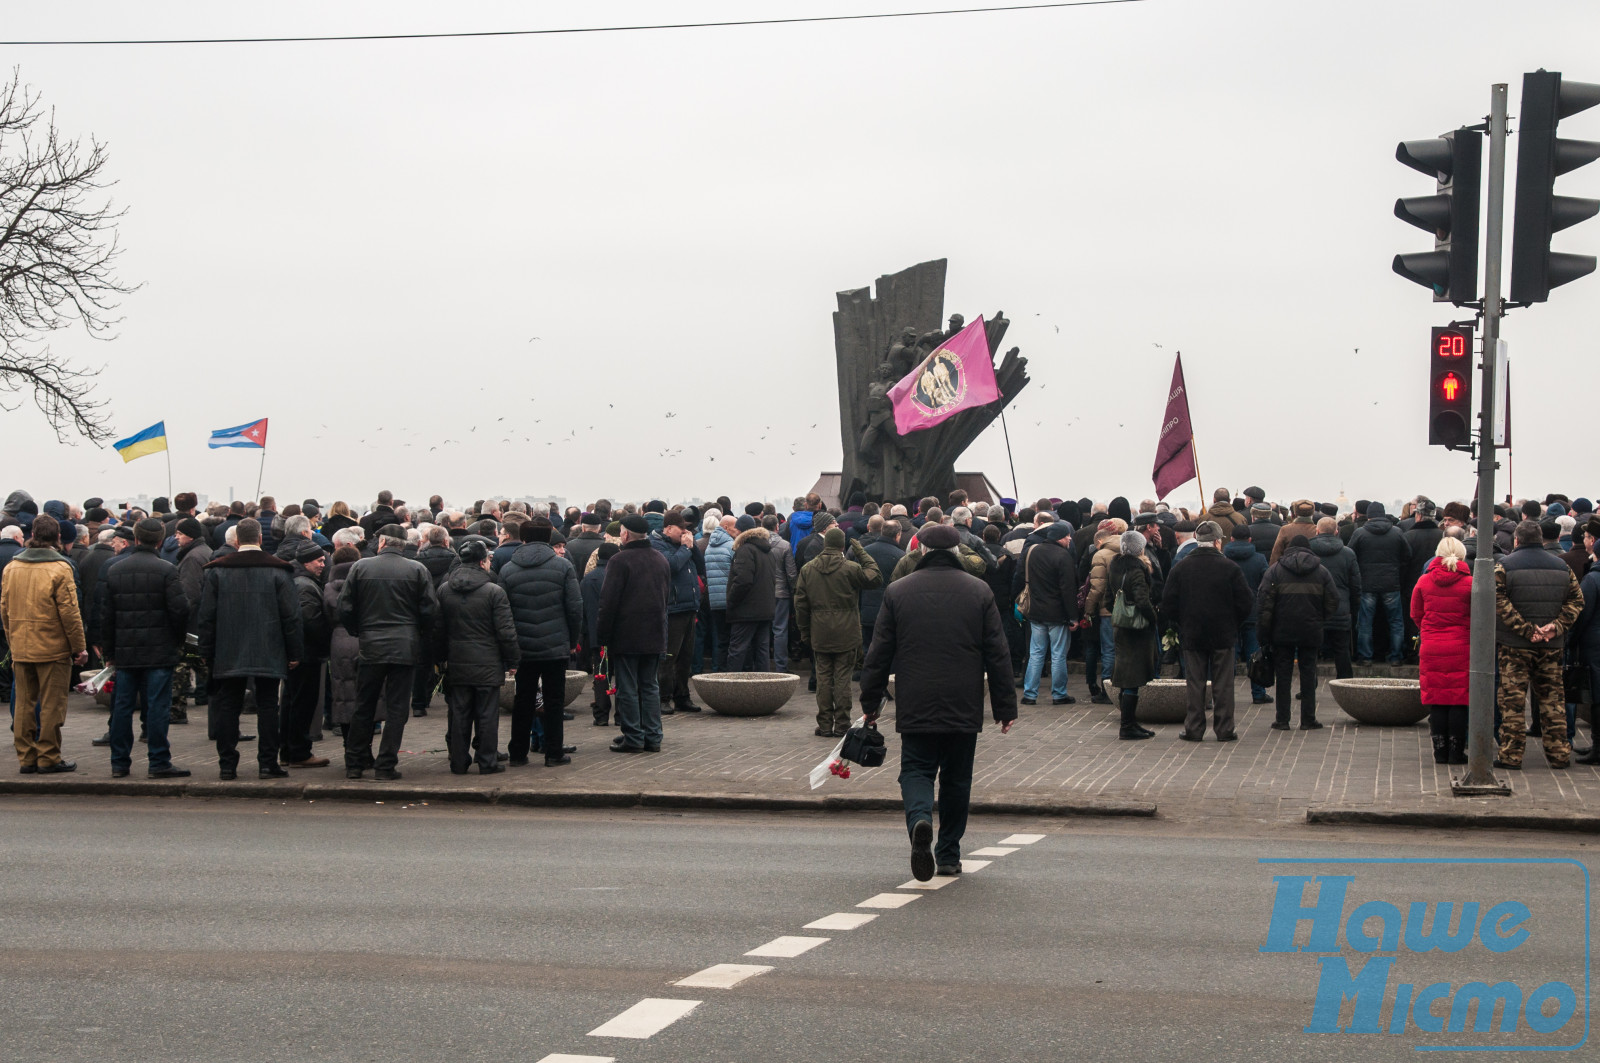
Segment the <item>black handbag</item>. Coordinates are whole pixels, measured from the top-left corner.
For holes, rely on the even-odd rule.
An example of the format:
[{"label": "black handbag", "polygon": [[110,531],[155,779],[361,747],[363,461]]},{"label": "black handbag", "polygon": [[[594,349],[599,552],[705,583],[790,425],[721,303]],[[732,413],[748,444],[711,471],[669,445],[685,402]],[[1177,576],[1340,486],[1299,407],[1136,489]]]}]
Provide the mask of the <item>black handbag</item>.
[{"label": "black handbag", "polygon": [[864,726],[852,727],[847,731],[839,753],[841,759],[853,762],[867,768],[881,766],[886,760],[886,745],[884,737],[872,723]]},{"label": "black handbag", "polygon": [[1274,685],[1276,681],[1276,671],[1272,651],[1268,648],[1264,648],[1252,657],[1248,665],[1247,672],[1250,682],[1259,687],[1266,687]]}]

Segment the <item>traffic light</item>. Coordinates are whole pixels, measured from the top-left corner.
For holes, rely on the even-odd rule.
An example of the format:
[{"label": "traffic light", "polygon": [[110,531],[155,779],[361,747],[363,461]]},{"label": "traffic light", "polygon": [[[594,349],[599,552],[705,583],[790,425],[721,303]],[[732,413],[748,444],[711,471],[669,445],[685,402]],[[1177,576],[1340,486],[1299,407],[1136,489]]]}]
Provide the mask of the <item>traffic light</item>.
[{"label": "traffic light", "polygon": [[1473,330],[1465,326],[1433,327],[1430,342],[1430,377],[1428,443],[1454,449],[1470,442],[1473,381]]},{"label": "traffic light", "polygon": [[1542,71],[1524,74],[1519,128],[1512,251],[1510,299],[1521,304],[1547,301],[1550,289],[1595,271],[1596,257],[1550,251],[1551,234],[1600,213],[1600,200],[1553,195],[1554,178],[1600,158],[1600,142],[1557,139],[1556,131],[1559,120],[1600,103],[1600,85],[1562,80],[1562,74]]},{"label": "traffic light", "polygon": [[1392,268],[1399,275],[1434,290],[1434,301],[1463,305],[1477,299],[1477,265],[1479,234],[1479,197],[1482,145],[1480,133],[1460,128],[1433,139],[1402,142],[1395,152],[1399,161],[1437,179],[1437,193],[1430,196],[1397,199],[1394,212],[1397,217],[1435,235],[1435,251],[1395,255]]}]

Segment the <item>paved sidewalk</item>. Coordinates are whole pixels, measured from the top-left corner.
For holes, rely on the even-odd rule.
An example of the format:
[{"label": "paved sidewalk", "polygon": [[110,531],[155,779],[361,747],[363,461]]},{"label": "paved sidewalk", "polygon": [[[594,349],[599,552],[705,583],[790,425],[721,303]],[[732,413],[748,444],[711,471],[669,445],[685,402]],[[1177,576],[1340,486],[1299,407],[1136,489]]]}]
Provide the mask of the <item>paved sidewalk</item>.
[{"label": "paved sidewalk", "polygon": [[[1523,771],[1510,773],[1511,797],[1460,799],[1450,792],[1450,766],[1434,765],[1426,725],[1400,729],[1363,727],[1338,709],[1323,684],[1318,695],[1322,731],[1270,730],[1273,706],[1251,706],[1247,684],[1239,683],[1236,743],[1181,743],[1176,726],[1157,726],[1155,740],[1119,742],[1115,709],[1088,703],[1075,676],[1076,707],[1024,707],[1018,727],[1008,736],[991,726],[979,741],[974,796],[992,808],[1151,814],[1152,804],[1166,818],[1245,817],[1261,820],[1305,820],[1309,808],[1365,812],[1487,813],[1600,816],[1600,769],[1588,765],[1552,772],[1532,739]],[[339,740],[330,736],[316,748],[334,762],[328,768],[296,770],[284,781],[256,781],[252,745],[244,745],[239,782],[218,783],[214,748],[206,739],[204,711],[191,709],[191,724],[171,728],[175,763],[195,772],[188,787],[145,780],[138,755],[129,780],[111,781],[108,752],[89,743],[105,730],[107,714],[87,698],[73,695],[64,740],[66,756],[79,762],[77,773],[53,776],[0,775],[0,792],[107,792],[275,795],[344,798],[371,793],[373,799],[420,797],[529,803],[684,804],[698,801],[804,807],[822,799],[835,806],[892,807],[898,799],[896,741],[891,734],[889,764],[810,790],[806,776],[834,744],[813,735],[812,698],[803,689],[775,716],[750,720],[707,713],[667,716],[662,753],[621,756],[605,748],[617,731],[592,726],[584,697],[574,704],[578,718],[568,724],[568,742],[580,746],[570,766],[546,769],[536,754],[530,766],[487,777],[450,775],[444,752],[444,699],[437,697],[429,716],[407,720],[401,784],[346,783]],[[889,703],[882,726],[891,731],[894,706]],[[510,728],[502,718],[502,744]]]}]

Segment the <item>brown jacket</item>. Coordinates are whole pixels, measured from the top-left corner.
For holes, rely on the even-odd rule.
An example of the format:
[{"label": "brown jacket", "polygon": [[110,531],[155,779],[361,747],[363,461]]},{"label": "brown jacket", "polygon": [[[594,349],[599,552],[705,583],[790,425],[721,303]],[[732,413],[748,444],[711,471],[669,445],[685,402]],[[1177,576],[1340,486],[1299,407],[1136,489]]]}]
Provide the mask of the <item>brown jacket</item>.
[{"label": "brown jacket", "polygon": [[1120,555],[1120,532],[1099,540],[1092,558],[1089,580],[1089,589],[1085,603],[1085,614],[1091,616],[1109,616],[1111,602],[1106,594],[1110,562]]},{"label": "brown jacket", "polygon": [[1230,504],[1226,502],[1216,502],[1205,513],[1204,517],[1218,523],[1225,536],[1233,525],[1245,526],[1248,522],[1247,516],[1237,510]]},{"label": "brown jacket", "polygon": [[66,660],[86,650],[86,641],[72,568],[63,556],[52,549],[28,548],[21,552],[6,567],[0,581],[0,616],[14,662],[42,663]]},{"label": "brown jacket", "polygon": [[1296,536],[1305,536],[1308,540],[1316,536],[1316,517],[1309,519],[1295,518],[1281,527],[1279,531],[1268,561],[1274,564],[1280,561],[1291,540]]}]

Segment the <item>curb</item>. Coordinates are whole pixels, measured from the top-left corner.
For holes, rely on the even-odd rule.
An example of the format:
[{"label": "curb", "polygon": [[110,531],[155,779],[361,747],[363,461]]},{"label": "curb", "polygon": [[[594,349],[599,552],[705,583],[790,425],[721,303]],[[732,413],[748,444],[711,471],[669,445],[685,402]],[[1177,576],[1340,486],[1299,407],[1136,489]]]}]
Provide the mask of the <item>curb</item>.
[{"label": "curb", "polygon": [[1306,815],[1306,823],[1335,826],[1368,825],[1438,828],[1533,830],[1600,834],[1600,815],[1555,813],[1456,812],[1412,810],[1390,811],[1366,809],[1308,808]]},{"label": "curb", "polygon": [[[555,808],[634,808],[763,812],[786,811],[870,812],[899,811],[903,806],[897,797],[861,795],[790,795],[689,791],[538,790],[514,788],[428,788],[389,783],[298,783],[266,781],[192,781],[188,783],[122,780],[51,780],[44,782],[0,779],[0,795],[53,795],[279,799],[414,803],[453,803]],[[1087,800],[1062,800],[1040,797],[977,798],[971,802],[972,814],[1059,816],[1156,817],[1155,803]]]}]

